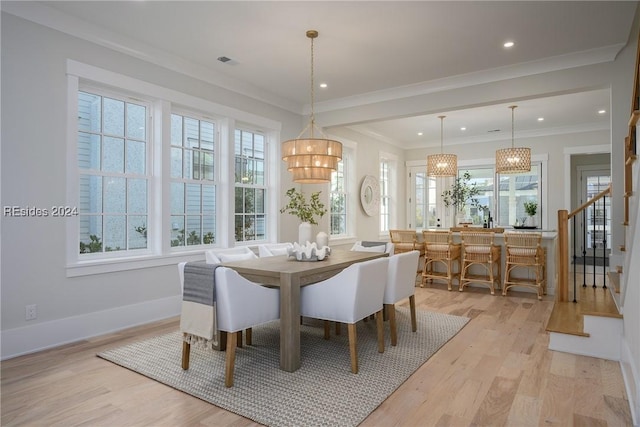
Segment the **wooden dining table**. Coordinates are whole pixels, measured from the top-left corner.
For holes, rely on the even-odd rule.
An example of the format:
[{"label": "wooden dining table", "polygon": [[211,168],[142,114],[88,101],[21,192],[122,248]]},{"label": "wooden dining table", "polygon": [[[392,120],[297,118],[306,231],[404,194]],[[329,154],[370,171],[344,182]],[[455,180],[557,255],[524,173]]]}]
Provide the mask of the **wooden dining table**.
[{"label": "wooden dining table", "polygon": [[301,366],[300,331],[300,287],[324,280],[337,274],[352,264],[387,256],[386,253],[334,250],[328,257],[321,261],[298,261],[285,255],[222,263],[223,266],[236,270],[240,275],[254,282],[280,288],[280,368],[285,371],[294,372]]}]

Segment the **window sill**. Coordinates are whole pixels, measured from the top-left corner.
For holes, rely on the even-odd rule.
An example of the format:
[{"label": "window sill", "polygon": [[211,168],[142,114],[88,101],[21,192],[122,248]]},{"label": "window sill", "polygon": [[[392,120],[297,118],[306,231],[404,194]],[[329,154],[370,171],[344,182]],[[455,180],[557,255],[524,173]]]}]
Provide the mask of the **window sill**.
[{"label": "window sill", "polygon": [[81,261],[72,265],[67,265],[66,270],[66,277],[77,277],[100,274],[154,267],[176,264],[182,261],[193,261],[204,260],[204,254],[202,250],[194,251],[174,253],[165,255],[148,255],[136,257],[105,259]]}]

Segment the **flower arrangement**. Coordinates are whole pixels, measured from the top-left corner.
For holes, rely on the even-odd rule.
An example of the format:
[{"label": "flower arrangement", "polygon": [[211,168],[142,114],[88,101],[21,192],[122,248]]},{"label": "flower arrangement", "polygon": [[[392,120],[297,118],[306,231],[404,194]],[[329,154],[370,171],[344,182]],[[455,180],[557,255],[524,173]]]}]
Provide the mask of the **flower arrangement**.
[{"label": "flower arrangement", "polygon": [[529,202],[524,202],[524,208],[527,215],[531,216],[535,216],[537,212],[537,202],[533,201]]},{"label": "flower arrangement", "polygon": [[298,191],[294,188],[290,188],[286,193],[286,196],[290,199],[287,205],[280,209],[281,213],[287,213],[296,216],[303,222],[307,222],[316,226],[318,223],[315,217],[317,216],[320,218],[324,216],[327,212],[327,210],[319,197],[321,192],[316,192],[312,193],[309,202],[303,193]]},{"label": "flower arrangement", "polygon": [[477,197],[481,191],[477,188],[476,183],[469,184],[471,177],[470,173],[467,170],[461,177],[457,177],[449,190],[445,190],[441,195],[441,196],[446,207],[454,206],[457,212],[464,212],[466,205],[469,204],[470,206],[484,208],[480,203]]}]

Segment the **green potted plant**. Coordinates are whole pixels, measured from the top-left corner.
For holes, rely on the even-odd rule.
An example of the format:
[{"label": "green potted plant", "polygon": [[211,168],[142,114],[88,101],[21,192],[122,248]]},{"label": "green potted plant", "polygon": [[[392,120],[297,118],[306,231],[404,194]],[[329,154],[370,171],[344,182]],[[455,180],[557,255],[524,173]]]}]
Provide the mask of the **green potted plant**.
[{"label": "green potted plant", "polygon": [[316,225],[318,224],[316,217],[321,218],[328,212],[325,206],[320,200],[320,192],[316,192],[312,193],[309,200],[307,200],[305,194],[291,187],[286,193],[289,200],[288,204],[279,210],[282,213],[287,213],[295,216],[299,218],[301,222],[299,229],[299,244],[304,245],[307,241],[311,241],[311,224]]},{"label": "green potted plant", "polygon": [[484,208],[477,197],[481,191],[477,188],[476,183],[468,183],[472,179],[470,174],[467,170],[462,176],[456,178],[450,189],[444,191],[441,196],[446,208],[453,207],[460,222],[465,223],[467,222],[466,217],[466,206]]},{"label": "green potted plant", "polygon": [[537,211],[537,202],[533,201],[528,201],[530,202],[524,202],[524,206],[525,212],[528,216],[528,218],[524,218],[523,221],[523,225],[534,227],[536,226],[535,219],[535,218]]}]

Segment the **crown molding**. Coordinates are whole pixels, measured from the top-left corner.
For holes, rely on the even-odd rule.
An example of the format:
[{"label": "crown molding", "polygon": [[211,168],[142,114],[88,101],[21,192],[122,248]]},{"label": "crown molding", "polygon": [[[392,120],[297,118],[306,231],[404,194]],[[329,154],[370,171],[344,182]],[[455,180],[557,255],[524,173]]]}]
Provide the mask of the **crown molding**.
[{"label": "crown molding", "polygon": [[[94,26],[63,13],[42,3],[32,2],[0,2],[2,11],[44,26],[154,64],[274,106],[296,114],[310,115],[310,104],[302,105],[250,84],[146,44]],[[577,67],[613,61],[625,44],[615,44],[610,46],[517,64],[464,74],[361,94],[328,101],[314,103],[315,112],[320,113],[338,110],[467,87]]]},{"label": "crown molding", "polygon": [[[600,131],[609,131],[610,129],[606,123],[589,123],[572,126],[554,127],[525,131],[518,131],[515,136],[516,141],[527,138],[538,138],[558,135],[571,134]],[[392,139],[357,125],[345,126],[352,131],[371,138],[406,150],[430,148],[440,148],[440,141],[416,142],[404,142]],[[483,135],[479,135],[467,137],[447,138],[447,146],[475,144],[481,143],[505,141],[510,141],[511,137],[510,132],[502,132]]]},{"label": "crown molding", "polygon": [[252,85],[206,67],[138,41],[87,23],[59,11],[44,4],[30,1],[23,2],[0,2],[1,11],[35,23],[116,51],[208,83],[213,85],[283,109],[299,115],[304,106]]},{"label": "crown molding", "polygon": [[[328,101],[314,103],[314,109],[316,113],[328,112],[406,98],[495,82],[584,66],[613,61],[620,51],[624,48],[625,44],[617,44],[599,48],[522,63],[454,76],[398,87],[381,90]],[[304,114],[309,114],[311,106],[307,103],[304,107]]]}]

